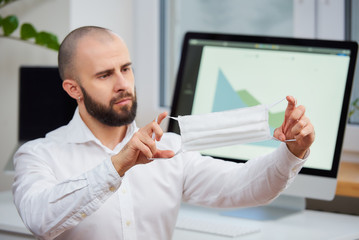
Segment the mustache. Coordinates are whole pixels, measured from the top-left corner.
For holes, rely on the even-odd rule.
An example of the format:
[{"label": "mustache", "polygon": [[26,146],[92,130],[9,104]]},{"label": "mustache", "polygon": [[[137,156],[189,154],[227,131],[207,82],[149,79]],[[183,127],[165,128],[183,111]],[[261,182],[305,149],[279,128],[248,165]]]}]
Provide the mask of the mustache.
[{"label": "mustache", "polygon": [[119,92],[121,93],[117,96],[113,98],[112,97],[111,104],[112,105],[121,100],[125,98],[129,98],[134,99],[134,95],[131,93],[127,91],[123,92]]}]

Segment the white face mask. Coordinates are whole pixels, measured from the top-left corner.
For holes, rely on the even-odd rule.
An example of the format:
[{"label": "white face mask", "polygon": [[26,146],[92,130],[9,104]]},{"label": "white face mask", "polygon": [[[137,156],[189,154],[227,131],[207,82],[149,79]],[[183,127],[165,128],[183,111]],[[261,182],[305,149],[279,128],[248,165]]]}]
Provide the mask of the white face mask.
[{"label": "white face mask", "polygon": [[[178,121],[181,132],[182,145],[181,148],[182,151],[196,151],[232,145],[256,142],[272,139],[278,140],[271,136],[268,120],[269,117],[268,110],[273,106],[284,100],[284,99],[275,103],[270,106],[262,105],[251,107],[241,108],[227,111],[204,114],[183,116],[179,116],[177,118],[170,117]],[[294,140],[286,140],[290,142]]]}]

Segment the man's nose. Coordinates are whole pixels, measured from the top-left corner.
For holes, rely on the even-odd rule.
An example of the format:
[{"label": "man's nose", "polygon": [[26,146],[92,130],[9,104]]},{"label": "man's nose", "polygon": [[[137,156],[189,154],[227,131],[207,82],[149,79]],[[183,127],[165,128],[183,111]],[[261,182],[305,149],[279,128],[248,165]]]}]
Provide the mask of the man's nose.
[{"label": "man's nose", "polygon": [[128,79],[126,79],[124,75],[120,72],[119,72],[115,74],[115,85],[114,87],[116,92],[120,91],[125,90],[128,88]]}]

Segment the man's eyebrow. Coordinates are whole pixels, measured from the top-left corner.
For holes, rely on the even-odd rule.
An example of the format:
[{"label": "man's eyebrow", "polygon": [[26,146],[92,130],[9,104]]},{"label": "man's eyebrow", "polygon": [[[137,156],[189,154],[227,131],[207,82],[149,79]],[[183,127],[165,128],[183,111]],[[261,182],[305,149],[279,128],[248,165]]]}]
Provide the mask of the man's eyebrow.
[{"label": "man's eyebrow", "polygon": [[115,72],[114,71],[114,69],[108,69],[95,73],[95,76],[100,76],[104,74],[107,74]]},{"label": "man's eyebrow", "polygon": [[128,63],[122,65],[121,68],[128,67],[132,65],[132,62],[128,62]]},{"label": "man's eyebrow", "polygon": [[[108,69],[98,72],[94,74],[96,77],[105,74],[113,73],[115,70],[113,67],[112,69]],[[132,62],[129,62],[124,64],[120,67],[123,68],[128,67],[132,65]]]}]

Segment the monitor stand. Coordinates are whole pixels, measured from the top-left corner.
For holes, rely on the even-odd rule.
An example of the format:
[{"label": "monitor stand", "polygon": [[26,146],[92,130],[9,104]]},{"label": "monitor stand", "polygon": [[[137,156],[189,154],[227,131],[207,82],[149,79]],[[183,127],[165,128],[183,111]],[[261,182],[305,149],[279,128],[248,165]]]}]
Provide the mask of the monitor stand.
[{"label": "monitor stand", "polygon": [[281,195],[272,202],[271,204],[263,206],[246,208],[237,209],[226,211],[221,211],[221,215],[233,217],[249,219],[254,220],[259,220],[263,221],[274,220],[288,216],[305,210],[306,202],[304,197],[296,197],[284,195]]}]

